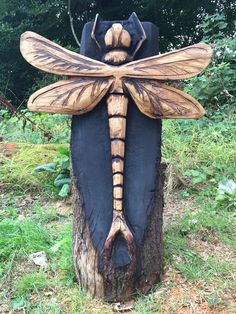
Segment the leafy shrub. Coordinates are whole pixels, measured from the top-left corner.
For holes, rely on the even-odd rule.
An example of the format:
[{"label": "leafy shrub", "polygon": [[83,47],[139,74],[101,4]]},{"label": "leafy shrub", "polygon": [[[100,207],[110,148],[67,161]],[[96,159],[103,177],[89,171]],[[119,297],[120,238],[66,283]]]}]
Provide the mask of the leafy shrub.
[{"label": "leafy shrub", "polygon": [[227,180],[219,182],[218,189],[218,193],[216,197],[217,206],[222,207],[227,210],[236,210],[236,184],[233,180],[229,179],[230,180]]},{"label": "leafy shrub", "polygon": [[21,110],[16,114],[10,115],[8,111],[3,108],[0,112],[1,123],[0,124],[0,135],[4,141],[11,142],[24,142],[36,144],[47,143],[68,143],[69,139],[70,129],[69,127],[70,123],[70,116],[66,115],[29,112],[27,109]]},{"label": "leafy shrub", "polygon": [[59,187],[60,189],[58,195],[62,197],[64,197],[68,196],[70,189],[70,182],[71,184],[70,175],[70,163],[69,150],[64,147],[60,147],[56,150],[61,154],[57,157],[56,157],[54,162],[50,163],[43,164],[36,167],[33,171],[34,173],[41,172],[47,172],[51,174],[53,174],[53,182],[55,187]]},{"label": "leafy shrub", "polygon": [[210,44],[213,49],[213,53],[212,62],[204,72],[204,73],[188,81],[188,86],[184,89],[199,100],[201,104],[208,108],[208,115],[212,117],[221,119],[226,116],[233,117],[231,113],[236,112],[236,99],[235,101],[236,81],[235,61],[236,55],[236,39],[234,35],[230,36],[224,36],[228,26],[224,15],[219,13],[212,15],[207,15],[204,21],[198,26],[204,33],[203,41]]}]

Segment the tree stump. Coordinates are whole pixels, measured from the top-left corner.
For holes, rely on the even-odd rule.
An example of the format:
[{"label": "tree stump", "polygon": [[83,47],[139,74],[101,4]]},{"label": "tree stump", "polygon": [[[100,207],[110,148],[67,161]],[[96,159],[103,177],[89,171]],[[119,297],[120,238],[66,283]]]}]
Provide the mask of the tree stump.
[{"label": "tree stump", "polygon": [[[104,99],[94,110],[83,116],[73,116],[71,142],[71,156],[73,172],[74,218],[74,237],[73,252],[76,275],[79,284],[92,296],[99,297],[111,302],[128,301],[136,291],[147,293],[154,284],[160,281],[163,271],[162,217],[163,205],[163,193],[164,171],[160,166],[161,148],[161,120],[153,120],[140,113],[133,101],[128,100],[127,131],[125,147],[124,194],[124,205],[125,217],[134,236],[135,244],[131,258],[126,244],[122,237],[118,235],[113,244],[112,255],[110,259],[105,256],[103,248],[112,220],[112,173],[111,166],[112,162],[109,135],[107,106]],[[151,23],[145,22],[143,26],[147,35],[147,40],[138,54],[136,59],[147,57],[158,53],[158,28]],[[87,23],[84,27],[81,44],[81,53],[89,57],[100,60],[102,56],[95,45],[90,36],[93,23]],[[100,22],[99,29],[101,39],[105,31],[115,22]],[[133,35],[132,42],[139,40],[133,29],[128,30]],[[129,21],[122,21],[123,25],[129,29]]]},{"label": "tree stump", "polygon": [[81,285],[94,296],[102,297],[109,301],[127,301],[136,290],[147,292],[162,276],[162,240],[163,174],[160,168],[161,150],[161,118],[200,118],[204,113],[204,109],[193,97],[171,86],[163,84],[162,80],[178,80],[192,77],[198,74],[209,64],[212,52],[210,46],[201,43],[157,56],[158,28],[147,22],[141,24],[134,12],[127,21],[101,22],[97,15],[94,23],[86,23],[82,37],[81,54],[69,51],[33,32],[22,33],[20,48],[22,54],[29,63],[46,72],[71,76],[66,80],[61,80],[37,91],[29,98],[28,106],[31,111],[68,114],[73,114],[71,140],[71,157],[73,173],[73,187],[75,199],[74,220],[74,258],[77,277]]}]

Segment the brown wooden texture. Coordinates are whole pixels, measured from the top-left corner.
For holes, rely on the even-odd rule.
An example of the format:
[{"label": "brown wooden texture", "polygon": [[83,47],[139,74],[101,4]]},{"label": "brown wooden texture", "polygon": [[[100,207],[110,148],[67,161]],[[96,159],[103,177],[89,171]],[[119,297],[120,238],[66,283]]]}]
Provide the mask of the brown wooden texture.
[{"label": "brown wooden texture", "polygon": [[162,84],[157,81],[153,80],[135,79],[125,79],[124,82],[125,85],[128,89],[131,96],[141,112],[151,118],[184,118],[199,118],[206,112],[202,107],[194,98],[178,89]]},{"label": "brown wooden texture", "polygon": [[32,111],[53,113],[70,114],[83,114],[93,109],[97,104],[104,96],[107,92],[112,83],[112,79],[103,78],[95,80],[90,78],[75,78],[73,79],[60,81],[43,88],[31,95],[28,102],[28,108]]},{"label": "brown wooden texture", "polygon": [[104,40],[107,47],[118,48],[126,47],[126,48],[130,47],[131,43],[131,37],[129,33],[123,28],[122,24],[118,23],[114,23],[108,30],[105,35]]},{"label": "brown wooden texture", "polygon": [[134,292],[138,291],[142,293],[146,293],[160,280],[163,273],[163,267],[162,220],[163,198],[163,188],[165,167],[161,166],[159,170],[160,174],[159,179],[156,183],[155,198],[152,205],[147,231],[146,230],[142,247],[136,249],[133,260],[125,269],[113,268],[105,258],[99,255],[92,243],[88,224],[85,218],[83,207],[80,197],[80,193],[76,186],[74,177],[72,194],[74,199],[74,233],[73,256],[76,272],[76,276],[79,282],[86,291],[93,297],[100,297],[112,302],[125,301],[130,300]]},{"label": "brown wooden texture", "polygon": [[[117,163],[122,164],[125,156],[125,149],[126,127],[126,119],[128,104],[128,97],[124,95],[119,94],[109,95],[107,100],[109,121],[109,128],[111,143],[112,166]],[[111,256],[112,246],[113,242],[118,234],[122,236],[127,242],[128,248],[131,255],[131,260],[133,257],[134,245],[133,241],[133,237],[132,233],[126,223],[124,215],[123,200],[123,185],[124,177],[123,170],[118,172],[113,170],[112,173],[113,175],[113,215],[111,227],[104,245],[105,251],[104,253],[107,259],[106,263],[108,263]],[[120,170],[122,166],[120,164],[119,168]],[[116,167],[111,167],[113,169]]]},{"label": "brown wooden texture", "polygon": [[[212,54],[211,49],[208,45],[201,43],[164,54],[135,61],[119,66],[109,65],[67,50],[37,34],[31,32],[27,32],[22,35],[20,48],[22,54],[26,60],[34,66],[44,71],[57,74],[72,76],[73,78],[69,80],[60,81],[42,89],[33,94],[30,98],[28,104],[31,111],[42,111],[56,113],[82,114],[93,109],[105,94],[109,92],[120,92],[124,91],[124,85],[142,112],[152,118],[193,118],[200,117],[204,114],[204,110],[200,104],[196,100],[182,92],[172,87],[168,87],[155,80],[176,80],[189,78],[198,74],[209,64]],[[115,63],[125,56],[119,56],[119,52],[113,51],[118,58]],[[154,97],[147,97],[148,92],[156,95]]]}]

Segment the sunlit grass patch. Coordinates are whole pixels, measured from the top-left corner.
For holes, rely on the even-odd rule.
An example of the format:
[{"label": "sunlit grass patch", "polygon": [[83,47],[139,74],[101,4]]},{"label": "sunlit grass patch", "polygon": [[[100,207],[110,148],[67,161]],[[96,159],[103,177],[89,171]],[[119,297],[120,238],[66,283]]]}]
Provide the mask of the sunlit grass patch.
[{"label": "sunlit grass patch", "polygon": [[47,173],[38,173],[36,174],[32,172],[35,167],[43,163],[52,162],[54,158],[58,155],[57,149],[58,145],[55,144],[41,145],[19,144],[17,151],[13,153],[11,157],[1,156],[0,178],[1,184],[4,188],[4,190],[14,191],[22,191],[26,192],[48,190],[48,193],[52,193],[55,189],[51,180]]}]

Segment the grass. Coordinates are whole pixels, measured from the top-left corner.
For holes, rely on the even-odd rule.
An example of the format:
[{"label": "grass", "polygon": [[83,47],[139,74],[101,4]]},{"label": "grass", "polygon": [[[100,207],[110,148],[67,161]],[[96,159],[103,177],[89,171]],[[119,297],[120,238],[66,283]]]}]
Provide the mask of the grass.
[{"label": "grass", "polygon": [[[171,165],[171,171],[170,175],[174,177],[171,188],[181,186],[192,189],[200,189],[207,195],[213,195],[216,191],[217,185],[219,181],[225,178],[230,178],[236,181],[236,166],[235,157],[236,135],[236,128],[235,124],[228,121],[215,122],[209,121],[206,117],[198,121],[178,121],[170,120],[164,122],[163,143],[163,159],[167,164]],[[200,187],[198,183],[203,183]]]},{"label": "grass", "polygon": [[20,278],[16,284],[15,288],[16,290],[16,296],[26,296],[30,294],[35,292],[37,293],[41,290],[46,288],[50,286],[50,285],[44,272],[36,272],[30,274],[24,275]]},{"label": "grass", "polygon": [[[235,208],[220,205],[216,198],[219,181],[225,178],[236,180],[235,148],[236,128],[228,122],[211,123],[206,118],[199,121],[168,121],[164,122],[163,147],[163,159],[169,166],[166,191],[166,203],[164,239],[165,247],[165,275],[162,282],[147,295],[137,295],[134,301],[132,313],[148,314],[153,313],[205,313],[236,313],[236,286],[236,221]],[[36,145],[18,144],[16,150],[9,156],[2,156],[0,175],[3,191],[0,196],[1,201],[0,222],[0,241],[1,287],[0,291],[1,305],[5,312],[45,313],[112,313],[112,305],[106,304],[99,300],[89,298],[83,290],[76,284],[71,257],[72,243],[72,227],[71,204],[67,204],[68,200],[58,200],[52,186],[50,177],[43,174],[32,174],[32,168],[40,164],[52,161],[57,154],[57,145]],[[48,266],[40,269],[29,260],[29,254],[44,250],[48,259]],[[230,197],[226,202],[232,202]],[[171,215],[171,222],[167,219]]]},{"label": "grass", "polygon": [[41,224],[31,219],[25,219],[21,221],[14,219],[4,218],[0,223],[0,261],[1,265],[0,272],[0,283],[3,283],[5,279],[8,275],[13,265],[15,260],[20,258],[23,256],[27,256],[31,253],[43,250],[48,251],[52,243],[52,238]]},{"label": "grass", "polygon": [[1,167],[0,170],[1,185],[4,186],[4,190],[11,191],[19,191],[23,192],[42,191],[49,194],[55,192],[55,188],[51,179],[51,175],[44,172],[36,174],[32,172],[34,168],[40,165],[48,162],[52,162],[58,155],[57,149],[62,145],[54,144],[40,145],[24,144],[20,144],[9,148],[2,143],[1,147],[4,154],[0,158]]}]

